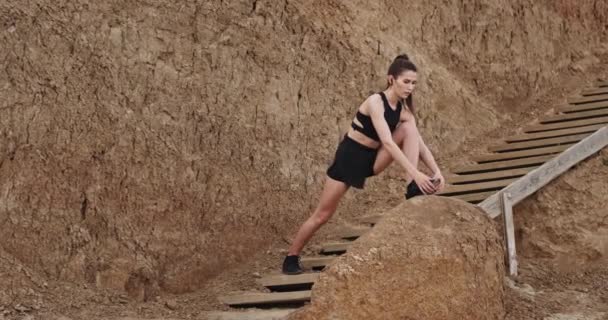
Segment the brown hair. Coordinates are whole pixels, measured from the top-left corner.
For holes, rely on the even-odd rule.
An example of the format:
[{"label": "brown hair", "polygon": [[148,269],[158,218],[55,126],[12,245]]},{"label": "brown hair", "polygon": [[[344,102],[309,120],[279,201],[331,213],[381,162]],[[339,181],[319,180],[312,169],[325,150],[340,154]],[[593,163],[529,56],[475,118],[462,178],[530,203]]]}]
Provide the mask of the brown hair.
[{"label": "brown hair", "polygon": [[[387,75],[391,75],[395,80],[402,73],[406,71],[412,71],[417,72],[417,67],[409,60],[409,56],[406,54],[399,54],[393,61],[389,67]],[[414,114],[415,109],[414,107],[412,93],[405,99],[405,103],[409,110]],[[389,87],[393,84],[389,81],[386,86]]]}]

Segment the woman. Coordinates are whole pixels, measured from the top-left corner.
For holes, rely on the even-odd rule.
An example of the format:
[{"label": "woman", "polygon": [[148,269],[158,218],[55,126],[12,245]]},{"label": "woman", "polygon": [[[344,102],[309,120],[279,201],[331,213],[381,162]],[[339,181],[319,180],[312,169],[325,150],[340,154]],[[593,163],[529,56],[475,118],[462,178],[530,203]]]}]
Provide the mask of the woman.
[{"label": "woman", "polygon": [[[444,188],[445,181],[432,155],[419,134],[416,126],[412,96],[417,80],[417,68],[409,59],[407,55],[399,55],[392,63],[388,71],[388,88],[382,92],[370,96],[360,106],[349,130],[337,149],[334,162],[328,170],[325,184],[317,208],[310,217],[300,228],[283,263],[283,274],[298,274],[302,272],[298,257],[302,249],[316,231],[331,218],[340,200],[350,186],[362,189],[366,178],[380,173],[394,160],[405,169],[408,183],[407,198],[422,194],[432,194]],[[419,157],[433,172],[433,178],[429,177],[416,168]]]}]

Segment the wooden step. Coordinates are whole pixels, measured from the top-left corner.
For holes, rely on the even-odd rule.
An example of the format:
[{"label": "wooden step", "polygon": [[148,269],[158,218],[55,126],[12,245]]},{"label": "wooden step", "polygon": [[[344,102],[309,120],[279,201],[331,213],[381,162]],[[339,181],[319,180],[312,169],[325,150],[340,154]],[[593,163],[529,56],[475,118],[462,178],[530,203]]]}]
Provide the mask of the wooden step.
[{"label": "wooden step", "polygon": [[608,87],[608,81],[599,81],[595,84],[599,87]]},{"label": "wooden step", "polygon": [[506,170],[491,172],[475,174],[450,176],[446,179],[448,183],[453,184],[457,184],[476,183],[494,180],[519,177],[523,176],[539,166],[534,166],[530,167],[516,169]]},{"label": "wooden step", "polygon": [[527,150],[508,152],[500,153],[496,153],[492,154],[473,157],[473,161],[480,163],[487,163],[495,161],[508,160],[523,158],[539,155],[544,155],[558,153],[563,151],[573,145],[573,143],[567,144],[549,147],[531,149]]},{"label": "wooden step", "polygon": [[320,256],[318,257],[305,257],[301,259],[301,263],[304,268],[309,269],[319,269],[323,268],[336,259],[336,257],[334,256]]},{"label": "wooden step", "polygon": [[373,214],[369,215],[358,218],[358,221],[364,224],[374,225],[375,224],[379,221],[382,216],[382,214]]},{"label": "wooden step", "polygon": [[575,135],[553,138],[521,142],[509,143],[498,145],[492,146],[487,149],[494,152],[515,151],[519,150],[536,148],[541,147],[546,147],[556,145],[561,145],[561,144],[577,142],[581,140],[590,135],[589,133]]},{"label": "wooden step", "polygon": [[371,227],[347,227],[349,228],[344,228],[341,230],[337,232],[337,237],[338,236],[343,239],[348,240],[353,240],[358,238],[367,232],[371,230]]},{"label": "wooden step", "polygon": [[304,291],[283,292],[261,293],[248,293],[248,292],[226,296],[220,297],[220,301],[225,304],[235,307],[238,306],[240,307],[253,306],[278,305],[283,304],[301,304],[310,301],[311,291],[308,290]]},{"label": "wooden step", "polygon": [[317,272],[311,272],[309,273],[304,273],[296,275],[289,275],[281,274],[269,275],[257,280],[258,283],[267,288],[273,291],[291,291],[309,289],[318,277],[319,273]]},{"label": "wooden step", "polygon": [[591,102],[602,101],[608,100],[608,94],[604,94],[600,95],[596,95],[579,97],[575,97],[568,99],[568,103],[573,104],[579,104]]},{"label": "wooden step", "polygon": [[606,108],[608,108],[608,101],[602,101],[598,102],[595,102],[576,105],[564,105],[557,108],[556,107],[556,112],[567,113],[573,112],[577,112],[591,110]]},{"label": "wooden step", "polygon": [[486,199],[496,193],[498,190],[496,191],[491,191],[476,193],[463,195],[451,196],[451,197],[459,199],[467,202],[478,203]]},{"label": "wooden step", "polygon": [[587,89],[582,91],[582,95],[585,96],[595,95],[602,94],[608,94],[608,87],[601,87],[597,88],[593,88]]},{"label": "wooden step", "polygon": [[605,126],[605,124],[598,124],[594,125],[580,127],[564,129],[531,133],[513,136],[506,138],[505,141],[509,142],[513,142],[535,140],[563,136],[576,134],[583,133],[589,133],[594,132]]},{"label": "wooden step", "polygon": [[604,108],[602,109],[592,110],[577,112],[568,113],[566,114],[554,115],[541,118],[539,122],[542,124],[549,123],[567,121],[580,120],[588,118],[593,118],[597,117],[608,116],[608,108]]},{"label": "wooden step", "polygon": [[333,243],[327,243],[322,246],[321,251],[322,254],[341,254],[347,251],[347,248],[353,243],[351,242],[337,242]]},{"label": "wooden step", "polygon": [[271,309],[267,310],[257,309],[252,309],[245,311],[218,311],[208,312],[204,313],[204,319],[209,320],[276,320],[285,319],[291,313],[297,309],[291,308],[287,309]]},{"label": "wooden step", "polygon": [[510,179],[504,179],[491,181],[487,182],[466,184],[456,185],[448,185],[442,192],[438,194],[443,196],[456,195],[466,193],[477,192],[481,192],[493,190],[501,189],[507,186],[519,178],[512,178]]},{"label": "wooden step", "polygon": [[465,166],[457,167],[452,169],[451,172],[459,174],[468,173],[470,174],[475,173],[479,173],[491,171],[495,171],[509,169],[514,168],[525,167],[533,165],[539,165],[549,160],[555,156],[551,155],[543,155],[541,156],[536,156],[527,158],[494,162]]},{"label": "wooden step", "polygon": [[579,127],[597,124],[608,124],[608,117],[600,117],[596,118],[592,118],[583,120],[569,121],[560,122],[549,124],[544,124],[534,125],[526,127],[523,131],[528,133],[532,132],[536,132],[552,130],[557,130],[571,128]]}]

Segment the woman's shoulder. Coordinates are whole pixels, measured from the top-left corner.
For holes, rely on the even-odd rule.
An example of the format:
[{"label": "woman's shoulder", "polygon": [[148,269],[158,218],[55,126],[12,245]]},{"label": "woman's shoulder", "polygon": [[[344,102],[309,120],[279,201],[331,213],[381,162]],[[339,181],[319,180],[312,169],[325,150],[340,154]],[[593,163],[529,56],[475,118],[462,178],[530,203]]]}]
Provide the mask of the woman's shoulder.
[{"label": "woman's shoulder", "polygon": [[361,113],[368,116],[370,114],[370,110],[374,107],[376,108],[381,107],[383,108],[383,104],[381,96],[377,93],[373,93],[367,97],[362,103],[358,109]]},{"label": "woman's shoulder", "polygon": [[364,102],[364,104],[371,105],[378,105],[382,106],[383,102],[380,93],[376,92],[374,92],[368,96]]}]

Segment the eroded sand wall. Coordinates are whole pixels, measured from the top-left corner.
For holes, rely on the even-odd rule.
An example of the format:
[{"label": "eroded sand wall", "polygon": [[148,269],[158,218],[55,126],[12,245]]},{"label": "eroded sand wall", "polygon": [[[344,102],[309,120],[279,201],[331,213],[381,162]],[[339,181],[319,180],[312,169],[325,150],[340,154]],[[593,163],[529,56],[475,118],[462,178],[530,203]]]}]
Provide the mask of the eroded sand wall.
[{"label": "eroded sand wall", "polygon": [[[40,1],[0,2],[0,235],[4,249],[23,263],[52,278],[96,283],[100,287],[179,291],[193,290],[206,280],[296,227],[314,204],[328,163],[357,106],[369,92],[382,89],[386,67],[396,54],[407,51],[420,67],[420,85],[416,96],[422,133],[439,156],[455,151],[459,143],[495,127],[512,110],[526,107],[525,102],[561,85],[562,76],[588,71],[606,53],[606,3],[601,1],[528,3],[489,1],[385,1],[380,3],[327,1],[201,1],[197,3],[158,1]],[[382,180],[370,186],[368,193],[383,189]],[[345,206],[358,200],[348,197]]]}]

